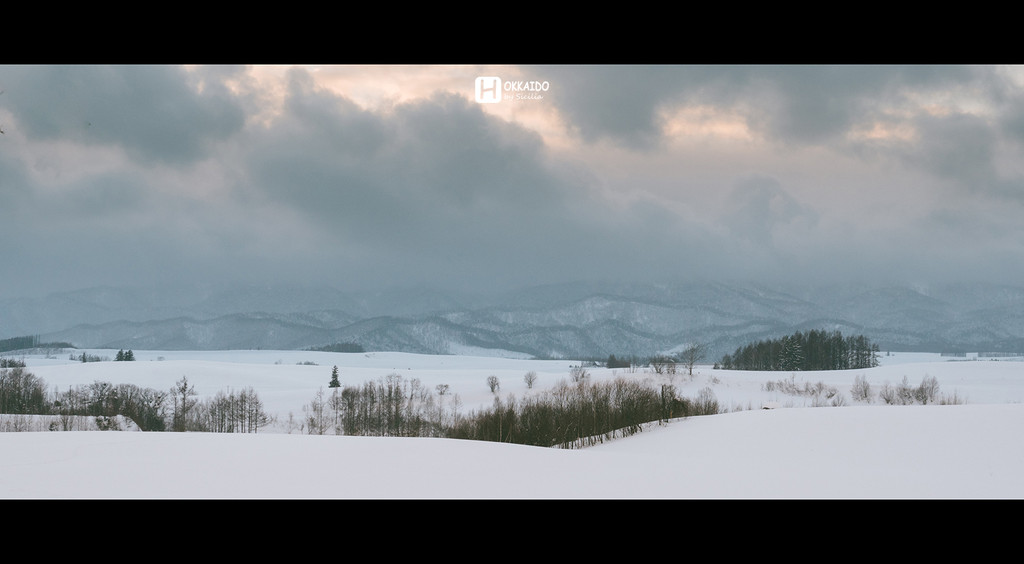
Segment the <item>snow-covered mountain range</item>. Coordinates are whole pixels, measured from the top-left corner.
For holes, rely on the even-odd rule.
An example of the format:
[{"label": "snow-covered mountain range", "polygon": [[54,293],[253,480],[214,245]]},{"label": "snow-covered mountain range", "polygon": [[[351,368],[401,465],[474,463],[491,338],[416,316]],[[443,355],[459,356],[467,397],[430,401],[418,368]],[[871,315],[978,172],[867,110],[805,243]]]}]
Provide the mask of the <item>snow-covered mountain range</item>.
[{"label": "snow-covered mountain range", "polygon": [[345,292],[330,288],[261,287],[241,288],[97,288],[33,298],[0,300],[0,338],[37,334],[43,342],[69,342],[79,347],[180,350],[267,349],[302,349],[340,343],[356,343],[365,349],[438,354],[490,351],[492,355],[561,358],[600,358],[670,352],[695,341],[710,344],[709,362],[743,344],[800,330],[823,329],[866,335],[884,350],[947,352],[952,351],[1024,351],[1024,287],[968,285],[926,289],[910,287],[771,289],[751,284],[691,282],[675,284],[582,283],[544,286],[485,296],[422,290],[394,290],[374,292]]}]

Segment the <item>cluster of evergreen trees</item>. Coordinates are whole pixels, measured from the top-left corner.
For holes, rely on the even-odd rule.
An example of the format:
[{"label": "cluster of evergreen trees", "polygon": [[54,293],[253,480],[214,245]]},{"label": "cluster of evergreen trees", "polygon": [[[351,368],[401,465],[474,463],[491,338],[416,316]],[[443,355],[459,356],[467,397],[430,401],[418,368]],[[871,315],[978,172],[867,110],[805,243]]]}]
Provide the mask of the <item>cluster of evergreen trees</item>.
[{"label": "cluster of evergreen trees", "polygon": [[616,358],[615,354],[610,354],[605,364],[606,367],[611,369],[618,368],[629,368],[639,362],[634,358]]},{"label": "cluster of evergreen trees", "polygon": [[72,344],[65,342],[61,342],[41,343],[39,336],[23,336],[0,339],[0,352],[6,352],[20,350],[40,348],[73,348]]},{"label": "cluster of evergreen trees", "polygon": [[2,339],[0,339],[0,352],[4,352],[25,349],[35,348],[39,340],[37,336],[25,336]]},{"label": "cluster of evergreen trees", "polygon": [[365,350],[361,345],[354,343],[343,342],[341,343],[337,343],[316,347],[311,347],[307,350],[311,351],[324,352],[358,353],[366,352]]},{"label": "cluster of evergreen trees", "polygon": [[25,368],[26,366],[25,361],[21,360],[0,357],[0,368]]},{"label": "cluster of evergreen trees", "polygon": [[719,364],[720,368],[737,370],[790,371],[863,369],[877,366],[879,347],[863,335],[845,337],[838,331],[811,330],[805,333],[799,332],[777,339],[764,340],[737,348],[732,355],[724,355]]}]

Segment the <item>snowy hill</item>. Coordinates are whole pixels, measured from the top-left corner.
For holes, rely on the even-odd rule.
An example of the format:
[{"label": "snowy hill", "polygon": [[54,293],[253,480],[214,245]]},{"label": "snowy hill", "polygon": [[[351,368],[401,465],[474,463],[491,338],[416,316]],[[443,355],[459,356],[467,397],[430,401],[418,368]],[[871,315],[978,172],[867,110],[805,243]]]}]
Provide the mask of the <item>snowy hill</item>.
[{"label": "snowy hill", "polygon": [[[698,367],[693,378],[676,375],[673,381],[685,396],[710,388],[726,412],[650,426],[638,435],[575,451],[472,441],[304,435],[283,425],[255,435],[196,433],[80,432],[0,433],[0,498],[399,498],[482,499],[871,498],[1023,498],[1024,445],[1016,436],[1024,421],[1024,363],[1004,360],[951,360],[931,354],[896,354],[882,357],[882,366],[867,370],[797,373],[734,372]],[[533,394],[567,376],[570,362],[392,353],[345,354],[278,351],[136,351],[137,362],[78,363],[59,358],[25,357],[31,371],[58,388],[101,380],[167,388],[185,374],[203,396],[228,388],[254,387],[281,423],[290,412],[301,416],[303,406],[328,380],[333,365],[338,365],[344,384],[356,384],[391,373],[419,379],[428,387],[443,383],[462,398],[465,411],[488,406],[495,398],[484,382],[489,374],[501,379],[501,396]],[[870,402],[853,402],[849,390],[860,375],[876,390],[904,379],[915,385],[926,377],[935,377],[944,395],[960,397],[959,405],[887,406],[876,397]],[[837,408],[808,395],[794,395],[766,382],[822,383],[846,398]],[[595,368],[591,372],[595,380],[623,376],[658,382],[663,376]],[[538,388],[529,391],[521,378],[526,371],[538,372]]]}]

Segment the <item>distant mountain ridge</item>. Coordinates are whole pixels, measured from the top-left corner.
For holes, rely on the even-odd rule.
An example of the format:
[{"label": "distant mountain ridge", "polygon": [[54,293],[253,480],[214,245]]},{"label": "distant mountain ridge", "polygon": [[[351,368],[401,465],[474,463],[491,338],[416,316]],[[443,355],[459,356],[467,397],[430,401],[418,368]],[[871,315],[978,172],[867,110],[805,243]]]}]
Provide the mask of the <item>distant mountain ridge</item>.
[{"label": "distant mountain ridge", "polygon": [[97,288],[39,298],[0,300],[0,338],[38,334],[43,341],[66,341],[83,348],[129,348],[141,350],[302,349],[342,342],[356,343],[366,349],[454,355],[467,350],[548,358],[605,358],[610,354],[643,356],[676,350],[694,341],[710,344],[709,362],[749,342],[812,329],[840,330],[845,334],[865,334],[884,350],[1024,352],[1024,287],[984,285],[954,286],[926,291],[907,287],[803,289],[784,291],[744,284],[694,282],[671,284],[586,283],[543,286],[492,296],[450,294],[425,290],[350,293],[330,288],[287,288],[283,287],[135,289]]}]

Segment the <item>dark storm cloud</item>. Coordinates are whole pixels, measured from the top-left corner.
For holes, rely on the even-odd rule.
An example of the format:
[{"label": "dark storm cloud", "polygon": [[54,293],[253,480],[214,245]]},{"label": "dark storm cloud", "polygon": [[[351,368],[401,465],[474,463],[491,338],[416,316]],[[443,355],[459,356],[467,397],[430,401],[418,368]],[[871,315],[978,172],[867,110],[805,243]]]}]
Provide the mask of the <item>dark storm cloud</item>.
[{"label": "dark storm cloud", "polygon": [[205,157],[210,144],[237,132],[243,124],[244,114],[234,98],[219,82],[217,73],[206,72],[201,91],[197,92],[196,83],[202,77],[171,66],[9,66],[0,68],[4,92],[3,105],[16,115],[18,121],[10,125],[30,139],[65,139],[88,144],[113,144],[121,147],[142,161],[179,164]]},{"label": "dark storm cloud", "polygon": [[625,145],[643,148],[657,141],[662,134],[659,112],[677,105],[702,104],[737,111],[744,115],[752,129],[780,142],[804,144],[831,141],[847,132],[851,126],[879,113],[885,104],[903,104],[908,95],[935,92],[989,78],[987,68],[929,66],[785,65],[781,66],[737,65],[713,66],[604,66],[572,67],[540,67],[537,72],[549,72],[556,87],[552,96],[574,129],[586,140],[609,138]]},{"label": "dark storm cloud", "polygon": [[[86,285],[148,283],[168,278],[173,270],[185,276],[203,272],[203,249],[209,242],[195,231],[199,214],[187,204],[207,189],[188,180],[195,165],[211,157],[217,144],[238,133],[244,125],[243,98],[232,95],[223,82],[238,72],[234,69],[218,68],[188,72],[172,66],[25,66],[0,66],[0,112],[4,133],[0,138],[0,212],[4,262],[18,265],[7,279],[7,292],[35,292]],[[232,222],[207,216],[200,221],[215,225]]]},{"label": "dark storm cloud", "polygon": [[[18,129],[8,139],[22,144],[21,160],[4,151],[4,204],[16,221],[3,226],[29,244],[6,250],[5,255],[40,270],[49,259],[54,269],[71,271],[82,284],[148,282],[165,278],[306,279],[318,275],[317,283],[352,281],[365,284],[507,285],[545,280],[564,265],[589,265],[609,234],[591,222],[602,206],[586,197],[585,187],[556,171],[538,134],[484,113],[478,105],[445,91],[386,108],[364,109],[346,97],[317,86],[308,72],[291,71],[281,112],[242,127],[239,111],[256,97],[248,90],[231,99],[208,72],[187,75],[170,68],[17,67],[3,72],[3,84],[15,84],[25,94],[2,100]],[[35,142],[61,142],[59,154],[43,157]],[[104,159],[96,169],[66,169],[77,161],[92,162]],[[45,177],[28,172],[42,159],[49,162]],[[122,161],[109,148],[123,148],[132,160]],[[18,273],[30,287],[33,268]],[[87,115],[89,135],[76,119]],[[205,85],[197,89],[195,74],[204,74]],[[190,79],[191,89],[173,86]]]},{"label": "dark storm cloud", "polygon": [[320,216],[322,221],[354,236],[367,231],[378,221],[401,231],[422,222],[462,216],[473,210],[486,210],[496,198],[515,203],[507,174],[525,175],[521,166],[534,167],[527,159],[516,159],[517,148],[503,147],[501,125],[461,98],[442,94],[377,113],[362,109],[343,96],[313,89],[311,79],[302,71],[293,71],[285,113],[273,121],[249,155],[255,184],[283,204]]},{"label": "dark storm cloud", "polygon": [[[956,270],[947,254],[970,255],[974,272],[1013,276],[1021,251],[1019,154],[1024,145],[1022,88],[990,67],[547,66],[508,70],[552,84],[544,98],[512,108],[537,114],[521,120],[472,101],[470,83],[372,103],[312,72],[293,68],[278,82],[259,82],[255,70],[226,67],[0,67],[0,232],[4,263],[20,265],[6,280],[11,288],[225,278],[254,283],[282,281],[358,287],[428,285],[484,289],[590,278],[769,277],[845,276],[854,271],[933,277]],[[733,136],[664,127],[681,111],[695,109],[742,131]],[[368,77],[404,72],[400,66]]]},{"label": "dark storm cloud", "polygon": [[927,67],[842,65],[838,66],[794,65],[793,66],[747,67],[738,70],[734,81],[743,93],[742,101],[751,107],[750,120],[770,137],[787,143],[804,144],[835,143],[856,126],[884,116],[887,111],[905,106],[915,96],[941,92],[978,79],[976,70],[968,67]]},{"label": "dark storm cloud", "polygon": [[1003,110],[1002,132],[1017,143],[1024,144],[1024,95],[1018,94],[1006,103]]},{"label": "dark storm cloud", "polygon": [[995,175],[993,158],[997,139],[991,124],[979,117],[961,114],[949,116],[926,116],[915,120],[915,125],[920,133],[913,146],[905,156],[907,160],[939,178],[948,180],[972,190],[982,190],[994,187]]},{"label": "dark storm cloud", "polygon": [[[740,117],[754,139],[772,158],[750,161],[744,154],[752,145],[738,146],[735,155],[721,157],[734,163],[733,177],[718,177],[719,191],[732,186],[722,217],[708,219],[708,228],[721,221],[729,235],[720,239],[721,248],[747,253],[735,262],[760,263],[765,249],[820,266],[819,270],[849,271],[859,265],[879,271],[926,276],[959,270],[933,242],[945,239],[951,231],[962,234],[955,247],[975,257],[975,272],[981,275],[985,261],[1019,248],[1019,228],[1008,218],[1023,212],[1024,178],[1018,165],[1024,142],[1024,124],[1021,83],[999,68],[987,66],[807,65],[773,66],[626,66],[540,67],[558,89],[553,98],[569,122],[568,127],[588,143],[603,140],[637,152],[667,149],[663,118],[678,109],[703,107]],[[800,164],[798,174],[787,158],[802,153],[816,156]],[[831,179],[827,167],[830,162],[845,167]],[[698,174],[700,162],[676,174]],[[846,174],[854,158],[860,178]],[[958,222],[952,231],[937,218]],[[979,228],[993,221],[1007,229]],[[999,260],[1002,274],[1012,269]]]},{"label": "dark storm cloud", "polygon": [[332,235],[331,244],[340,250],[358,249],[379,262],[365,268],[381,273],[430,278],[441,284],[493,280],[500,285],[515,277],[522,283],[546,270],[557,271],[560,263],[592,262],[602,242],[610,237],[594,220],[601,215],[601,204],[586,197],[585,189],[550,165],[539,135],[484,113],[480,106],[451,93],[440,93],[375,112],[362,109],[344,96],[317,89],[305,71],[292,72],[285,112],[266,127],[250,154],[249,166],[254,186],[281,205],[313,219]]},{"label": "dark storm cloud", "polygon": [[708,78],[701,67],[643,66],[585,66],[581,67],[541,67],[536,71],[551,77],[554,87],[552,96],[573,131],[588,141],[610,138],[627,146],[643,149],[657,143],[661,134],[661,123],[658,113],[663,104],[677,101],[694,81],[704,83]]}]

